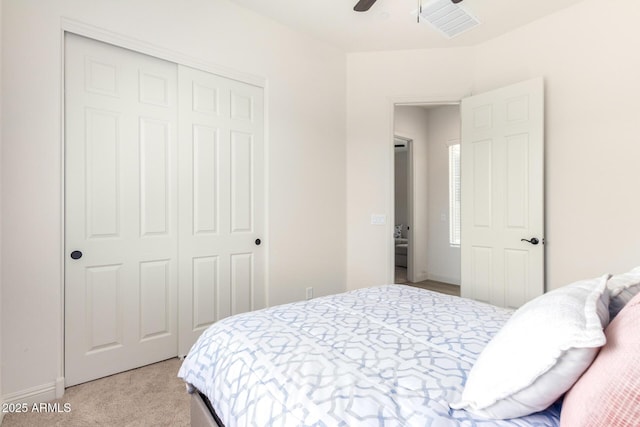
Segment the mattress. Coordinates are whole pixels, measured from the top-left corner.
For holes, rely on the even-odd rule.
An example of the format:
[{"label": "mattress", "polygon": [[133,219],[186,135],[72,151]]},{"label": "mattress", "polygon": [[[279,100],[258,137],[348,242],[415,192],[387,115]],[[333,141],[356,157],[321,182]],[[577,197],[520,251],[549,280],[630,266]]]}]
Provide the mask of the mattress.
[{"label": "mattress", "polygon": [[198,390],[207,396],[225,426],[439,426],[559,426],[560,405],[556,404],[543,412],[512,420],[500,421],[476,419],[465,411],[449,409],[448,404],[459,399],[468,373],[482,349],[511,315],[512,311],[470,300],[401,285],[389,285],[359,290],[266,309],[227,318],[214,324],[203,333],[185,359],[178,375],[183,378],[192,392]]}]

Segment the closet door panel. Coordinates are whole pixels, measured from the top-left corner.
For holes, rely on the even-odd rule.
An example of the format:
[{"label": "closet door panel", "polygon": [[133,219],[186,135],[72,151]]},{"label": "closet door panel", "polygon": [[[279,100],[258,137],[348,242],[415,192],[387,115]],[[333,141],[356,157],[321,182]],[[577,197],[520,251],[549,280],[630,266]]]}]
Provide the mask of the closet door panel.
[{"label": "closet door panel", "polygon": [[[180,335],[179,354],[186,354],[204,328],[215,321],[233,314],[266,307],[264,268],[265,249],[261,243],[264,238],[264,180],[263,91],[259,88],[179,65],[180,123],[180,244]],[[211,262],[215,258],[215,274]]]},{"label": "closet door panel", "polygon": [[66,387],[169,358],[177,355],[177,69],[175,64],[68,33],[65,39],[65,372]]},{"label": "closet door panel", "polygon": [[219,227],[219,208],[220,204],[218,187],[219,179],[219,128],[198,125],[193,125],[193,157],[192,161],[193,171],[193,231],[194,235],[209,234],[217,234]]},{"label": "closet door panel", "polygon": [[253,158],[254,152],[253,135],[241,132],[231,132],[231,149],[230,164],[231,180],[230,184],[231,206],[231,233],[250,233],[253,229],[253,214],[254,210],[253,201],[253,195],[255,191],[253,176]]}]

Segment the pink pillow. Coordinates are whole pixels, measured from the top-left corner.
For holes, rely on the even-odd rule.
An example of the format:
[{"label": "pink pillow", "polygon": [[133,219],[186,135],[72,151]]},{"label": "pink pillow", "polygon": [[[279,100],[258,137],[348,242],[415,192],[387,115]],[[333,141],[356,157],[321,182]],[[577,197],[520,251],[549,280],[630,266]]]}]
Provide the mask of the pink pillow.
[{"label": "pink pillow", "polygon": [[605,330],[607,342],[591,365],[565,396],[561,414],[561,427],[603,426],[612,427],[624,426],[637,427],[640,422],[640,293],[625,306]]}]

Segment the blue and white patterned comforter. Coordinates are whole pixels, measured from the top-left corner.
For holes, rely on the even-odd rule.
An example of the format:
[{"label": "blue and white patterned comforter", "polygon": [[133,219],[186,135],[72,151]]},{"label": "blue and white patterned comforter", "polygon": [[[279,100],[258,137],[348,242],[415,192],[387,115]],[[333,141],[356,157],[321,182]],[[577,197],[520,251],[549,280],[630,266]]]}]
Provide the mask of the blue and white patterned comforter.
[{"label": "blue and white patterned comforter", "polygon": [[218,322],[204,332],[185,359],[178,375],[207,396],[226,427],[245,426],[422,426],[444,427],[449,426],[559,426],[559,404],[539,414],[507,421],[491,421],[476,419],[464,411],[450,410],[448,403],[458,401],[468,373],[482,349],[511,315],[511,311],[465,299],[400,285],[389,285],[359,290],[234,316]]}]

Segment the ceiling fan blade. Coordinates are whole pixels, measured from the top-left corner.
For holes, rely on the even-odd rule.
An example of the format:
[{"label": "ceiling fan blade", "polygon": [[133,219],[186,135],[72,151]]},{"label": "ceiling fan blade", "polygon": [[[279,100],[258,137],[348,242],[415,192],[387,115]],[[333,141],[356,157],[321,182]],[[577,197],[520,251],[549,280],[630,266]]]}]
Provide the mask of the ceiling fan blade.
[{"label": "ceiling fan blade", "polygon": [[375,0],[359,0],[357,4],[354,7],[354,11],[362,12],[367,11],[371,8],[371,6],[377,1]]}]

